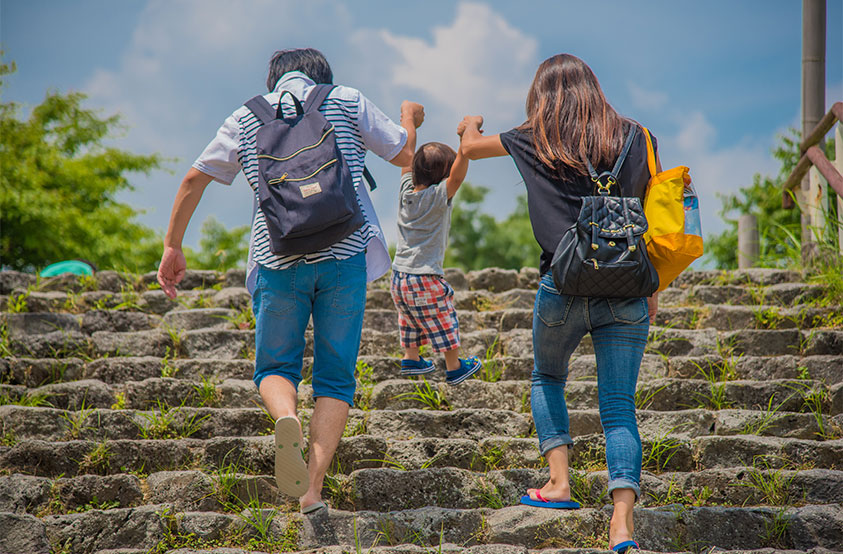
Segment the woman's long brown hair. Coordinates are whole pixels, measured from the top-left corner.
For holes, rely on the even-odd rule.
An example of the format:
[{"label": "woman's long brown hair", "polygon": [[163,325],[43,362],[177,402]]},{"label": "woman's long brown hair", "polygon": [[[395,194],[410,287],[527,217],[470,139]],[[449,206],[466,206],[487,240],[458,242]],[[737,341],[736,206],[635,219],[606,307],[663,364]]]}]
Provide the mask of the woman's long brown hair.
[{"label": "woman's long brown hair", "polygon": [[539,67],[529,91],[526,104],[527,120],[519,129],[531,132],[538,158],[544,164],[557,171],[560,177],[568,180],[587,175],[586,158],[597,168],[611,168],[623,145],[624,137],[624,119],[608,103],[594,74],[587,64],[571,54],[558,54],[544,61]]}]

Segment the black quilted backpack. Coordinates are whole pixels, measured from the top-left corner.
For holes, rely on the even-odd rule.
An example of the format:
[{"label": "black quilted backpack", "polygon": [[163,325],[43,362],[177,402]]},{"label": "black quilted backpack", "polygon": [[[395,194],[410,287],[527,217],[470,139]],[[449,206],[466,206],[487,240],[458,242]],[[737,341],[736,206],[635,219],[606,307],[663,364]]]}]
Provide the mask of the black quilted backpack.
[{"label": "black quilted backpack", "polygon": [[611,172],[605,172],[598,176],[590,161],[586,160],[590,176],[597,189],[597,195],[584,197],[577,222],[565,232],[554,254],[551,264],[552,275],[557,289],[564,294],[577,296],[629,298],[650,296],[659,288],[658,274],[649,259],[643,235],[649,227],[639,197],[622,197],[618,176],[639,128],[632,124],[623,148]]}]

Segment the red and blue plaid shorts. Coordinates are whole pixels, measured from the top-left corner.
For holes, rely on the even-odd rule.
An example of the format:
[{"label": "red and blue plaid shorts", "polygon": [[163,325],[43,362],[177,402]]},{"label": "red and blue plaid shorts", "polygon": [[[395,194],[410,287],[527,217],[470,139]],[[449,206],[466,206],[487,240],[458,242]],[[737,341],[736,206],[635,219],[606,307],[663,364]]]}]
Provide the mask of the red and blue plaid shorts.
[{"label": "red and blue plaid shorts", "polygon": [[417,347],[430,342],[434,351],[443,352],[458,348],[460,344],[458,319],[452,300],[455,292],[443,277],[436,275],[416,275],[393,271],[391,293],[399,315],[400,340],[402,347]]}]

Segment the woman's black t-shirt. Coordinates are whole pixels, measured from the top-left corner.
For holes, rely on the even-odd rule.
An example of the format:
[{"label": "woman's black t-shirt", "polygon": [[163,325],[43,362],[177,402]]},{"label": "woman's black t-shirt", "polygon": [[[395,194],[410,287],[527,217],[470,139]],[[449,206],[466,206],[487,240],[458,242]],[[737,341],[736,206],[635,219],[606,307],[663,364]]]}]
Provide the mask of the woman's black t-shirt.
[{"label": "woman's black t-shirt", "polygon": [[[594,195],[594,185],[588,177],[583,176],[573,180],[564,180],[551,168],[542,163],[537,156],[530,133],[516,129],[500,134],[500,139],[503,146],[513,159],[526,185],[529,213],[534,235],[542,250],[540,258],[540,274],[550,271],[550,264],[555,250],[566,230],[576,223],[582,204],[581,197]],[[640,128],[618,176],[623,196],[637,196],[643,201],[650,175],[647,163],[646,138]],[[610,171],[612,167],[596,167],[597,172]],[[654,150],[658,145],[653,137]]]}]

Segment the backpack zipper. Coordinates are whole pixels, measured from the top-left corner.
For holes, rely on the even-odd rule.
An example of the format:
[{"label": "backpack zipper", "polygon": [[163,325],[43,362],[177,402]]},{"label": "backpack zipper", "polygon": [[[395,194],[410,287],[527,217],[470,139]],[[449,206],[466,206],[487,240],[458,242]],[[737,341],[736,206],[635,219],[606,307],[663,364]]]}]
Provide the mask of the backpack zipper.
[{"label": "backpack zipper", "polygon": [[311,178],[324,169],[333,164],[337,162],[336,158],[324,164],[319,168],[309,175],[305,177],[297,178],[287,178],[288,174],[284,173],[281,177],[267,181],[267,184],[279,184],[285,181],[294,182],[298,182],[307,180]]},{"label": "backpack zipper", "polygon": [[297,155],[307,150],[312,149],[320,145],[325,139],[334,129],[333,125],[332,127],[325,132],[317,143],[309,146],[303,147],[297,151],[288,156],[284,157],[276,157],[266,154],[262,155],[258,155],[257,158],[262,158],[271,159],[275,161],[287,161],[291,159]]}]

